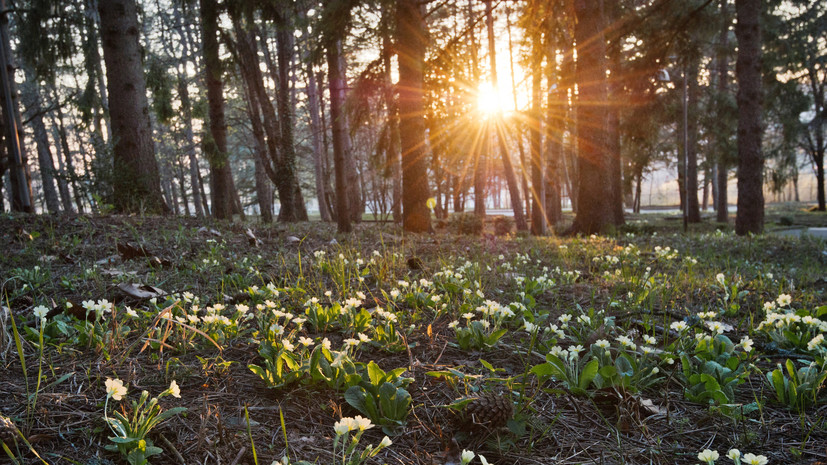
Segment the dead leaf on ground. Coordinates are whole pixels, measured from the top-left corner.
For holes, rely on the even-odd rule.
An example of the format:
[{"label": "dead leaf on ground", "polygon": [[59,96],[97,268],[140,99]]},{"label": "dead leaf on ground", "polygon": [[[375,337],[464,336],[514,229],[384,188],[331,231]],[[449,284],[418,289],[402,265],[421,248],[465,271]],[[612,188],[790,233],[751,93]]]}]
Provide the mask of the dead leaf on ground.
[{"label": "dead leaf on ground", "polygon": [[286,241],[291,244],[297,244],[301,242],[301,239],[295,236],[290,235],[292,236],[287,236]]},{"label": "dead leaf on ground", "polygon": [[130,296],[139,299],[149,299],[166,295],[166,292],[156,287],[144,284],[136,283],[121,283],[117,285],[121,291]]},{"label": "dead leaf on ground", "polygon": [[100,265],[98,266],[107,265],[113,265],[118,263],[122,260],[120,255],[111,255],[109,256],[104,258],[96,261],[95,264]]},{"label": "dead leaf on ground", "polygon": [[217,237],[221,237],[222,235],[220,232],[212,228],[202,227],[198,229],[198,233],[203,234],[207,234],[212,235]]},{"label": "dead leaf on ground", "polygon": [[259,247],[262,243],[255,235],[250,228],[245,229],[245,234],[248,239],[250,245],[255,247]]},{"label": "dead leaf on ground", "polygon": [[151,255],[144,246],[140,245],[133,244],[128,242],[125,243],[117,242],[116,247],[123,260],[126,261],[139,257],[146,257]]}]

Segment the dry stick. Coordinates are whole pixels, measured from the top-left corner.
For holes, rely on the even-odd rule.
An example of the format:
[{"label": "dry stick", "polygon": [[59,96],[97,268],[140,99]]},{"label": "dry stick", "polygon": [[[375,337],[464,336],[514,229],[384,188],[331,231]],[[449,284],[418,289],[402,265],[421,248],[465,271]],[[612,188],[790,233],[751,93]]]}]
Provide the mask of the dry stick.
[{"label": "dry stick", "polygon": [[160,435],[161,439],[165,444],[172,452],[182,465],[186,465],[186,462],[180,453],[174,446],[166,437],[165,435]]},{"label": "dry stick", "polygon": [[236,465],[241,459],[246,451],[246,446],[242,446],[242,447],[239,451],[230,465]]}]

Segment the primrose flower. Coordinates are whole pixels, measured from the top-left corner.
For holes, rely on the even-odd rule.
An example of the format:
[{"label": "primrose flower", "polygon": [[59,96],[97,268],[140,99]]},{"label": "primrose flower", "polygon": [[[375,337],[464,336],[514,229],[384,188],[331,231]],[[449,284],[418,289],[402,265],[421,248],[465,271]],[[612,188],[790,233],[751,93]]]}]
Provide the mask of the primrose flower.
[{"label": "primrose flower", "polygon": [[725,285],[725,275],[722,273],[718,273],[716,276],[716,281],[722,285]]},{"label": "primrose flower", "polygon": [[343,341],[348,347],[354,346],[358,346],[360,342],[358,339],[350,338],[348,338]]},{"label": "primrose flower", "polygon": [[467,465],[475,456],[474,452],[466,450],[463,450],[461,454],[461,464],[463,465]]},{"label": "primrose flower", "polygon": [[472,312],[469,312],[462,314],[462,317],[466,319],[466,320],[470,320],[470,319],[474,318],[474,314]]},{"label": "primrose flower", "polygon": [[776,303],[773,301],[769,301],[771,302],[765,302],[763,305],[763,307],[765,311],[770,312],[776,308]]},{"label": "primrose flower", "polygon": [[346,417],[334,423],[334,430],[337,436],[343,435],[347,433],[352,429],[351,427],[353,419]]},{"label": "primrose flower", "polygon": [[524,327],[526,331],[527,332],[531,333],[534,332],[537,327],[538,326],[526,320],[524,320]]},{"label": "primrose flower", "polygon": [[486,458],[482,455],[478,455],[478,457],[483,465],[489,465],[489,463]]},{"label": "primrose flower", "polygon": [[681,332],[687,329],[688,327],[687,323],[684,321],[675,321],[677,322],[673,322],[670,326],[671,329]]},{"label": "primrose flower", "polygon": [[41,305],[37,306],[33,309],[34,316],[40,319],[46,318],[47,313],[48,314],[49,310],[46,306]]},{"label": "primrose flower", "polygon": [[735,461],[739,461],[741,456],[741,452],[737,449],[730,449],[727,453],[727,457],[732,460]]},{"label": "primrose flower", "polygon": [[823,334],[819,334],[813,338],[808,342],[807,348],[810,352],[811,351],[815,350],[817,347],[823,343],[825,338]]},{"label": "primrose flower", "polygon": [[714,462],[719,459],[719,452],[708,449],[706,449],[698,454],[698,459],[710,465],[715,463]]},{"label": "primrose flower", "polygon": [[360,431],[364,431],[373,427],[373,425],[370,419],[357,415],[352,419],[353,421],[354,429],[359,429]]},{"label": "primrose flower", "polygon": [[358,337],[360,341],[361,342],[365,343],[370,342],[371,339],[366,335],[363,333],[358,333]]},{"label": "primrose flower", "polygon": [[105,382],[107,393],[107,397],[110,397],[119,402],[127,392],[127,388],[124,386],[122,381],[118,379],[114,379],[107,378]]},{"label": "primrose flower", "polygon": [[384,436],[384,437],[377,447],[379,449],[383,448],[388,447],[393,444],[389,437],[388,436]]},{"label": "primrose flower", "polygon": [[606,349],[610,347],[610,342],[604,339],[599,339],[593,344],[596,346],[603,349]]},{"label": "primrose flower", "polygon": [[649,344],[653,345],[656,344],[656,338],[650,335],[644,335],[643,338],[646,343]]},{"label": "primrose flower", "polygon": [[180,389],[176,381],[174,380],[173,380],[170,385],[169,389],[168,390],[170,394],[171,395],[176,398],[180,398],[181,397],[180,393]]},{"label": "primrose flower", "polygon": [[459,325],[459,321],[455,320],[448,324],[448,326],[449,328],[454,329]]},{"label": "primrose flower", "polygon": [[292,352],[295,348],[293,344],[287,339],[282,339],[282,345],[285,350],[289,352]]},{"label": "primrose flower", "polygon": [[751,465],[766,465],[768,462],[768,458],[763,455],[759,455],[757,456],[751,453],[746,453],[743,458],[743,463]]},{"label": "primrose flower", "polygon": [[138,316],[137,312],[133,309],[131,307],[127,306],[125,308],[127,315],[133,318],[137,318]]},{"label": "primrose flower", "polygon": [[750,338],[747,336],[743,336],[739,343],[739,346],[741,346],[745,352],[750,352],[754,343],[754,341]]},{"label": "primrose flower", "polygon": [[302,345],[306,347],[311,345],[312,343],[313,345],[313,339],[303,336],[302,335],[299,339],[299,341]]},{"label": "primrose flower", "polygon": [[331,344],[330,340],[326,337],[322,340],[322,347],[327,350],[330,350],[331,346]]},{"label": "primrose flower", "polygon": [[776,301],[779,307],[786,307],[790,305],[792,300],[791,296],[788,294],[780,294],[776,300]]}]

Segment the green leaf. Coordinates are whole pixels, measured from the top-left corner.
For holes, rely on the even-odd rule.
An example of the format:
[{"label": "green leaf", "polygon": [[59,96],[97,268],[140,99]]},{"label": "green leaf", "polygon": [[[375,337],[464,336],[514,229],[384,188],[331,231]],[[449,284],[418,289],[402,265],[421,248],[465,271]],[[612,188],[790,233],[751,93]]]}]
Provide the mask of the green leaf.
[{"label": "green leaf", "polygon": [[599,363],[597,359],[593,359],[588,363],[587,363],[582,372],[580,378],[579,386],[581,389],[585,389],[589,386],[596,375],[598,373]]},{"label": "green leaf", "polygon": [[371,383],[375,386],[379,386],[385,380],[386,374],[374,361],[370,361],[367,365],[367,372]]}]

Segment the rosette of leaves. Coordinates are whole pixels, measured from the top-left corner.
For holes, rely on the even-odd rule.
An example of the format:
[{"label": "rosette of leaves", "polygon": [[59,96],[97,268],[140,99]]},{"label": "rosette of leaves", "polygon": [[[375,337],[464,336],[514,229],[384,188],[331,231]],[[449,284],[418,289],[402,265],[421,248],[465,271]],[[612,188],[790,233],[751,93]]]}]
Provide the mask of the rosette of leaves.
[{"label": "rosette of leaves", "polygon": [[744,362],[747,355],[743,353],[739,354],[735,352],[735,344],[726,336],[719,334],[710,340],[702,339],[697,344],[694,355],[685,354],[681,355],[683,379],[686,384],[685,397],[691,401],[705,404],[710,403],[721,405],[731,404],[734,400],[736,386],[743,383],[749,375],[748,364]]},{"label": "rosette of leaves", "polygon": [[402,367],[385,372],[375,362],[371,361],[367,365],[368,380],[362,380],[358,385],[352,386],[345,391],[345,400],[354,408],[366,416],[375,424],[380,425],[386,434],[391,435],[399,431],[406,423],[412,400],[410,394],[405,388],[412,382],[414,378],[402,377],[407,368]]},{"label": "rosette of leaves", "polygon": [[809,364],[796,370],[794,363],[788,358],[785,364],[786,374],[781,366],[766,375],[767,382],[776,395],[778,402],[787,406],[797,412],[802,412],[807,406],[817,404],[819,392],[827,379],[827,371],[815,364]]}]

